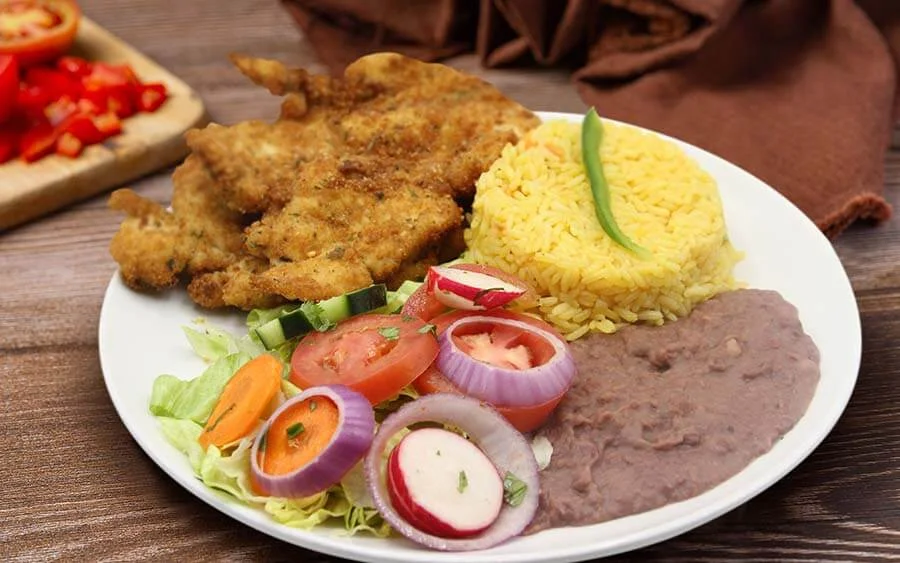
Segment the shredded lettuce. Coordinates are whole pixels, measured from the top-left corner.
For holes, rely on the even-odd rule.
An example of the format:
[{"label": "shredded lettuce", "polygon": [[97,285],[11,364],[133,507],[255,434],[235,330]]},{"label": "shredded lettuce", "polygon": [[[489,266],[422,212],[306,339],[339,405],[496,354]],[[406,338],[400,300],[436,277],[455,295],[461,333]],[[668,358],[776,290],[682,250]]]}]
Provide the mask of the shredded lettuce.
[{"label": "shredded lettuce", "polygon": [[405,404],[419,398],[419,394],[410,384],[401,390],[395,397],[386,400],[378,404],[373,407],[376,421],[378,423]]},{"label": "shredded lettuce", "polygon": [[239,338],[226,331],[213,327],[204,327],[201,332],[185,325],[182,329],[196,354],[207,362],[213,362],[222,357],[240,352],[244,352],[253,357],[265,352],[265,347],[257,340],[248,335]]},{"label": "shredded lettuce", "polygon": [[205,453],[197,441],[203,428],[195,422],[167,417],[157,417],[163,434],[172,445],[187,456],[194,473],[206,486],[226,494],[246,504],[261,508],[282,524],[298,528],[309,529],[333,519],[342,519],[345,529],[350,535],[365,531],[383,538],[390,534],[390,529],[374,508],[368,505],[360,506],[349,500],[341,485],[311,496],[293,499],[260,496],[254,493],[250,485],[250,453],[253,442],[251,438],[242,439],[228,456],[215,446],[210,446]]},{"label": "shredded lettuce", "polygon": [[[284,525],[307,529],[329,522],[341,523],[349,535],[364,532],[386,538],[392,531],[374,507],[365,485],[365,478],[360,463],[348,480],[310,497],[290,499],[256,495],[250,485],[250,452],[256,432],[223,450],[213,445],[204,450],[198,441],[206,422],[225,386],[237,370],[257,354],[247,338],[238,339],[224,331],[210,327],[201,331],[185,328],[184,332],[196,353],[212,363],[198,378],[185,381],[170,375],[161,375],[154,382],[149,409],[157,418],[162,433],[169,443],[186,456],[195,476],[208,487],[243,503],[260,508]],[[286,400],[302,391],[286,379],[281,381],[281,394]],[[254,322],[266,322],[264,316],[274,314],[269,310],[257,310]]]},{"label": "shredded lettuce", "polygon": [[238,352],[220,358],[207,368],[202,375],[192,380],[184,381],[172,375],[161,375],[154,381],[149,407],[152,415],[191,420],[201,425],[207,420],[225,386],[237,370],[252,358],[246,352]]},{"label": "shredded lettuce", "polygon": [[251,333],[255,329],[271,321],[300,307],[295,303],[283,305],[268,309],[255,309],[251,310],[246,319],[246,325]]}]

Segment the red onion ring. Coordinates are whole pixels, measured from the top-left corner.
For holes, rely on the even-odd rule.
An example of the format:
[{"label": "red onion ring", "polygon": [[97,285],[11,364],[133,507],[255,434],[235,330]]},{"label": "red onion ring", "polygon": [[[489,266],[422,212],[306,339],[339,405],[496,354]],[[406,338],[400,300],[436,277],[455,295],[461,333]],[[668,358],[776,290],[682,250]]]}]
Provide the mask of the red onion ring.
[{"label": "red onion ring", "polygon": [[[364,461],[368,488],[380,514],[393,528],[410,540],[430,548],[445,551],[465,551],[486,549],[521,533],[533,518],[538,506],[540,487],[537,464],[532,449],[523,436],[492,408],[470,397],[439,393],[420,398],[404,406],[384,420]],[[381,468],[384,451],[389,440],[400,430],[418,422],[437,422],[453,425],[465,431],[495,465],[502,476],[509,470],[528,486],[522,503],[514,507],[504,504],[497,519],[487,530],[472,538],[458,539],[443,538],[423,532],[409,523],[396,512],[390,503],[386,480]]]},{"label": "red onion ring", "polygon": [[285,402],[270,416],[261,429],[258,436],[263,436],[268,433],[270,427],[279,416],[294,405],[312,397],[321,396],[333,400],[339,412],[338,425],[329,442],[316,458],[293,472],[281,475],[272,475],[264,472],[258,462],[258,454],[261,438],[255,439],[250,453],[252,477],[257,486],[271,496],[294,498],[308,496],[321,492],[339,481],[365,454],[372,442],[375,429],[374,413],[368,400],[361,394],[343,385],[328,385],[309,388]]},{"label": "red onion ring", "polygon": [[[566,392],[572,384],[576,371],[574,359],[567,345],[553,334],[527,323],[511,319],[479,315],[463,317],[451,324],[439,337],[440,350],[436,360],[436,367],[465,394],[499,406],[510,407],[532,406],[544,403]],[[457,328],[469,323],[485,323],[512,326],[539,336],[551,344],[554,350],[553,357],[541,365],[521,370],[502,368],[476,360],[458,347],[451,337]]]}]

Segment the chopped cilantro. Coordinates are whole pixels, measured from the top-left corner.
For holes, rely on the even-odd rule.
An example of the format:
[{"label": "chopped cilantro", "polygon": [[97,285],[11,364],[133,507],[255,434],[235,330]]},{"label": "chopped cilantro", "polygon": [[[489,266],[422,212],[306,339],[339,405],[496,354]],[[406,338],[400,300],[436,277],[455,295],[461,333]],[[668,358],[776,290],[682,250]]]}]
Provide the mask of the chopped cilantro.
[{"label": "chopped cilantro", "polygon": [[300,434],[305,431],[305,427],[300,421],[286,428],[286,432],[289,439],[294,439]]},{"label": "chopped cilantro", "polygon": [[527,485],[511,472],[507,471],[503,479],[504,497],[504,501],[511,506],[515,507],[520,505],[523,501],[528,488]]},{"label": "chopped cilantro", "polygon": [[319,304],[310,301],[303,304],[299,307],[315,330],[321,332],[327,331],[337,326],[334,322],[327,318],[323,309]]},{"label": "chopped cilantro", "polygon": [[468,480],[465,471],[460,471],[458,475],[458,482],[457,489],[459,493],[463,493],[468,485]]},{"label": "chopped cilantro", "polygon": [[426,334],[430,333],[437,337],[436,325],[432,324],[426,324],[416,331],[420,334]]},{"label": "chopped cilantro", "polygon": [[395,340],[399,339],[400,333],[399,328],[395,327],[379,327],[378,331],[385,339],[390,340]]}]

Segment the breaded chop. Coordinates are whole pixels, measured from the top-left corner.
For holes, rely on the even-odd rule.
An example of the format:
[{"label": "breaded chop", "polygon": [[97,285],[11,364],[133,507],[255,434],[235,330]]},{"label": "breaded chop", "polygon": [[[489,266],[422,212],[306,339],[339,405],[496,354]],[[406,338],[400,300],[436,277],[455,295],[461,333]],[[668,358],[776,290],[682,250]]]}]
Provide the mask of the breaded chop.
[{"label": "breaded chop", "polygon": [[338,259],[349,259],[351,251],[357,255],[354,260],[363,263],[374,280],[384,280],[391,276],[407,258],[421,255],[424,250],[440,241],[444,234],[459,227],[462,222],[462,212],[451,198],[415,187],[382,192],[351,189],[362,183],[328,186],[295,196],[280,212],[268,214],[247,229],[247,244],[254,254],[284,261],[298,262],[325,254]]},{"label": "breaded chop", "polygon": [[500,149],[539,123],[531,112],[509,99],[485,81],[442,65],[424,63],[391,52],[364,56],[347,67],[343,78],[312,76],[273,61],[235,57],[236,65],[253,80],[276,92],[287,92],[280,121],[268,126],[259,122],[228,127],[212,126],[188,134],[189,147],[205,162],[232,207],[243,212],[269,210],[285,204],[288,196],[284,179],[299,175],[292,188],[300,192],[348,169],[365,174],[388,169],[403,169],[407,174],[391,179],[462,198],[473,196],[475,179],[499,156]]},{"label": "breaded chop", "polygon": [[535,116],[482,81],[442,66],[422,63],[392,53],[364,57],[349,67],[343,79],[311,75],[301,69],[290,69],[275,61],[234,56],[234,63],[248,76],[277,95],[286,94],[280,119],[272,123],[249,121],[230,126],[212,125],[185,135],[193,152],[173,176],[172,212],[125,189],[112,194],[110,205],[129,214],[110,246],[127,285],[140,289],[162,289],[186,280],[188,293],[198,305],[213,308],[231,306],[246,309],[274,306],[288,300],[321,300],[382,281],[394,288],[406,279],[423,276],[428,266],[458,256],[462,249],[463,212],[454,198],[470,198],[476,180],[500,154],[502,148],[538,123]]}]

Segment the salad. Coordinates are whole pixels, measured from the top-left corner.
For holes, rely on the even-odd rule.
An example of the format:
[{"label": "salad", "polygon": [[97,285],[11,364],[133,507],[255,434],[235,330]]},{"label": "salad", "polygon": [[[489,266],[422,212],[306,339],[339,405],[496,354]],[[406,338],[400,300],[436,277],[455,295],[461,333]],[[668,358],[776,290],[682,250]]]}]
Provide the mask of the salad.
[{"label": "salad", "polygon": [[330,299],[249,312],[246,334],[237,336],[204,324],[183,329],[194,351],[209,364],[203,373],[190,381],[163,374],[154,381],[149,407],[166,439],[186,456],[195,474],[205,485],[262,510],[284,525],[305,529],[323,525],[342,525],[348,534],[367,533],[386,538],[393,531],[432,549],[461,551],[487,548],[523,532],[538,509],[539,470],[548,464],[552,448],[546,440],[531,442],[527,435],[542,425],[571,386],[576,367],[565,341],[551,325],[522,311],[534,306],[538,295],[522,281],[497,269],[473,264],[456,263],[431,268],[424,283],[406,282],[394,292],[379,284]]}]

